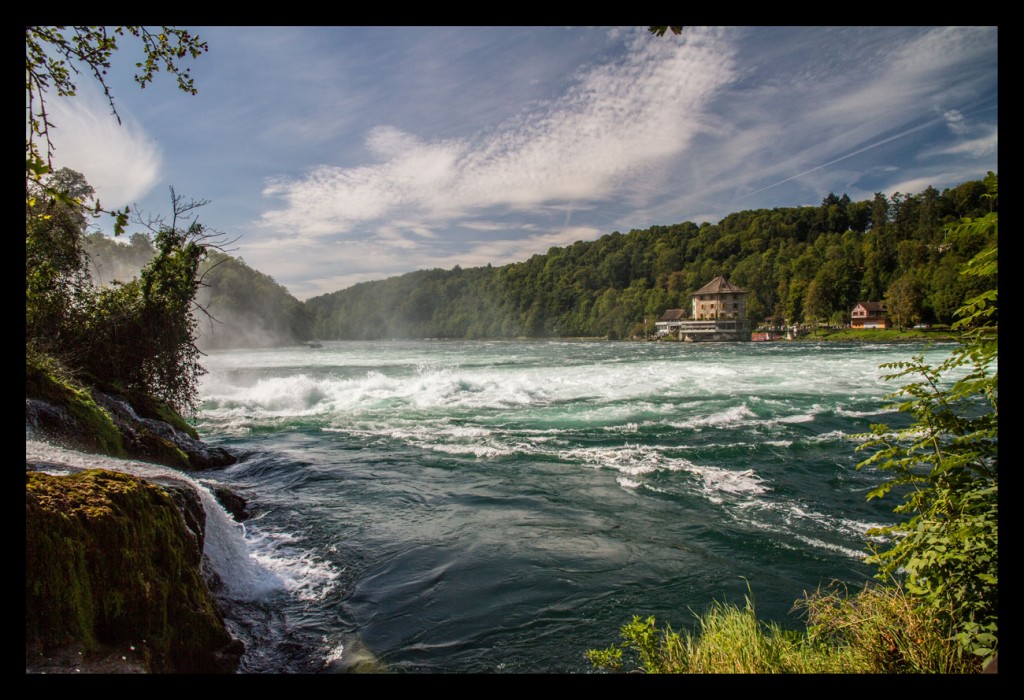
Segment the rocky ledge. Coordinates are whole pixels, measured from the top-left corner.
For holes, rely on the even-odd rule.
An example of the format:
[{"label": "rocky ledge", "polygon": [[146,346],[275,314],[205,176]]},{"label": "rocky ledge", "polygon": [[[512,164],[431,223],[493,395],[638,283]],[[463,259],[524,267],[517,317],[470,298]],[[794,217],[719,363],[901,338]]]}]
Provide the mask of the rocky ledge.
[{"label": "rocky ledge", "polygon": [[[77,448],[148,461],[188,470],[203,470],[221,468],[236,462],[236,458],[224,448],[209,446],[197,439],[193,431],[181,421],[175,426],[171,422],[146,414],[144,407],[138,410],[122,396],[93,390],[83,409],[77,410],[75,402],[32,397],[26,399],[26,426],[34,432],[46,435],[49,440]],[[103,431],[97,429],[97,423],[102,424]]]}]

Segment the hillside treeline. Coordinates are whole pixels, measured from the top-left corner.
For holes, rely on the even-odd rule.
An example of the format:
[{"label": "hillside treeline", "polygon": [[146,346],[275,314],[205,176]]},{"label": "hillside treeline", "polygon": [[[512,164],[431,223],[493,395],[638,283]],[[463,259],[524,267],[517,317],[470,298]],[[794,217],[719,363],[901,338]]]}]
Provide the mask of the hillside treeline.
[{"label": "hillside treeline", "polygon": [[931,187],[918,194],[875,195],[874,199],[852,202],[848,196],[827,195],[819,206],[748,210],[728,215],[717,224],[690,222],[608,234],[595,241],[583,241],[501,267],[418,271],[380,281],[364,283],[306,301],[314,336],[324,339],[575,337],[627,337],[652,328],[655,320],[668,308],[689,308],[690,294],[719,274],[748,291],[748,316],[752,321],[844,323],[856,301],[886,301],[896,324],[904,327],[919,322],[948,324],[967,295],[979,292],[976,281],[958,274],[963,265],[990,242],[982,235],[946,232],[950,224],[987,214],[993,205],[984,195],[997,176],[991,173],[985,180],[971,181],[941,192]]},{"label": "hillside treeline", "polygon": [[[950,224],[989,213],[992,200],[983,196],[997,177],[992,173],[984,180],[970,181],[941,192],[931,187],[916,195],[896,194],[856,202],[830,193],[819,206],[748,210],[728,215],[716,224],[690,222],[608,234],[594,241],[582,241],[505,266],[422,270],[383,280],[363,283],[301,303],[270,277],[249,267],[242,260],[212,250],[202,268],[199,295],[199,345],[204,348],[249,347],[290,344],[312,339],[583,337],[624,338],[654,329],[654,321],[668,308],[689,308],[690,295],[720,273],[748,292],[748,316],[753,323],[845,322],[857,301],[885,301],[895,324],[905,327],[919,322],[947,324],[966,296],[980,292],[978,280],[959,275],[962,265],[990,243],[982,234],[947,231]],[[124,244],[97,233],[85,237],[94,283],[127,280],[155,254],[148,236],[134,233]]]}]

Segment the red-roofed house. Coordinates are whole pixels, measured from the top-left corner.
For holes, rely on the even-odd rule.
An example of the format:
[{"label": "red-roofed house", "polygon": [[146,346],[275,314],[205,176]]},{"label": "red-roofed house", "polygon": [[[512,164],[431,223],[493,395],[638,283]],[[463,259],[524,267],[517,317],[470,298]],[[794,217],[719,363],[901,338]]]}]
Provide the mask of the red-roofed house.
[{"label": "red-roofed house", "polygon": [[854,329],[886,329],[891,327],[888,319],[885,314],[885,310],[884,303],[875,301],[866,301],[857,303],[851,312],[851,327]]}]

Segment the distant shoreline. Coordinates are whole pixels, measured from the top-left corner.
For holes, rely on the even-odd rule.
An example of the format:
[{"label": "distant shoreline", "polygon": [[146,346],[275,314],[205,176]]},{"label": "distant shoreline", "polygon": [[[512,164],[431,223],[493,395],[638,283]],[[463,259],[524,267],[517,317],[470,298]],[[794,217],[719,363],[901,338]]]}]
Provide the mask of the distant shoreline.
[{"label": "distant shoreline", "polygon": [[796,341],[865,342],[920,342],[924,341],[945,342],[956,342],[960,335],[947,329],[913,329],[902,331],[891,329],[873,329],[861,330],[843,329],[812,332],[798,337]]}]

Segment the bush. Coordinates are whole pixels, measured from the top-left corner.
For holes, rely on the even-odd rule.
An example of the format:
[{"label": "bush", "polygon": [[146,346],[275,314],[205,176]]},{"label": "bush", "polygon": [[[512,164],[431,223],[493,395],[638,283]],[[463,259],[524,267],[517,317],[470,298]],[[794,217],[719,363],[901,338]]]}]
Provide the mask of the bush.
[{"label": "bush", "polygon": [[668,628],[658,630],[654,617],[641,618],[636,616],[621,629],[622,642],[602,650],[591,650],[585,655],[597,669],[623,671],[623,652],[629,652],[636,670],[645,673],[690,673],[694,674],[741,673],[775,674],[780,673],[837,673],[866,669],[857,667],[854,656],[847,647],[820,642],[799,631],[782,629],[778,624],[758,622],[752,598],[748,594],[744,607],[716,602],[702,615],[697,616],[698,625],[695,633],[677,633]]}]

